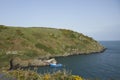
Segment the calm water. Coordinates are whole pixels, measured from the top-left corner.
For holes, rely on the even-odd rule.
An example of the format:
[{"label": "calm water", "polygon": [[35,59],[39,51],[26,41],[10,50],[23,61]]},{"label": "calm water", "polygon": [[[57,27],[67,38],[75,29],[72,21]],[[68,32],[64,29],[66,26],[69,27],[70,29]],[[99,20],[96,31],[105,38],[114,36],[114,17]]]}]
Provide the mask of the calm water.
[{"label": "calm water", "polygon": [[[87,55],[79,55],[66,57],[62,57],[56,58],[58,62],[63,64],[65,69],[69,71],[72,71],[72,75],[73,74],[79,75],[85,78],[93,79],[108,80],[120,80],[120,41],[101,41],[103,42],[99,42],[104,45],[107,49],[104,53],[93,54]],[[55,71],[63,68],[56,68],[44,67],[40,67],[38,70],[39,73],[50,72]]]}]

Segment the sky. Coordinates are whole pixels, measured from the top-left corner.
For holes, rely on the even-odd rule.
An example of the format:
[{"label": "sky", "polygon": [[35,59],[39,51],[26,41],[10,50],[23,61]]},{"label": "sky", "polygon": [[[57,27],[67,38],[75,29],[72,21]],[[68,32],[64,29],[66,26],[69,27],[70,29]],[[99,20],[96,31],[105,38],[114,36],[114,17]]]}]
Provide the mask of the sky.
[{"label": "sky", "polygon": [[96,40],[120,40],[120,0],[0,0],[0,24],[3,25],[13,26],[30,27],[43,27],[62,28],[68,29],[82,33],[95,39]]}]

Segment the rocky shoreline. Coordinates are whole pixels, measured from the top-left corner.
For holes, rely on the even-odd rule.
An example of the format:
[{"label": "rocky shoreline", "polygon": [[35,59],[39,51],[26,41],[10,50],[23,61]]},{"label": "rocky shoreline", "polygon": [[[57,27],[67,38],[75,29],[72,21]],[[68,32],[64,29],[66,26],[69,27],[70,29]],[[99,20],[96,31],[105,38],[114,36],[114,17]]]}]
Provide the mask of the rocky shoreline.
[{"label": "rocky shoreline", "polygon": [[22,68],[27,67],[33,67],[46,66],[50,65],[52,62],[52,64],[56,64],[58,62],[54,59],[56,58],[46,59],[43,60],[39,59],[35,59],[23,60],[18,57],[16,57],[10,60],[10,70],[12,70],[13,68],[13,70]]},{"label": "rocky shoreline", "polygon": [[103,48],[102,50],[93,52],[85,53],[78,53],[80,52],[76,53],[68,53],[67,55],[63,54],[65,55],[58,55],[48,57],[50,58],[63,57],[65,57],[77,55],[88,55],[93,54],[102,53],[108,48]]},{"label": "rocky shoreline", "polygon": [[22,68],[27,67],[37,67],[44,66],[48,66],[52,63],[55,63],[56,65],[57,61],[56,62],[55,57],[64,57],[78,55],[86,55],[90,54],[101,53],[105,51],[107,49],[105,48],[100,51],[88,53],[87,54],[85,53],[75,53],[77,54],[73,53],[68,55],[65,55],[53,56],[46,59],[47,58],[39,58],[35,59],[23,60],[18,57],[12,58],[10,61],[10,70],[12,70],[13,68],[13,70]]}]

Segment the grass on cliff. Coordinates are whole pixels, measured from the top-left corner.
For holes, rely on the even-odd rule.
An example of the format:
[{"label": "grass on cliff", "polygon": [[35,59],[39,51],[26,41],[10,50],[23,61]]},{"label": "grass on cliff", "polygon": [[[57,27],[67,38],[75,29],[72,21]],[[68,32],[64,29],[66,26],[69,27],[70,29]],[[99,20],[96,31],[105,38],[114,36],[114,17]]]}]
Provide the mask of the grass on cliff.
[{"label": "grass on cliff", "polygon": [[65,71],[58,71],[51,74],[50,73],[40,74],[37,73],[33,71],[29,71],[28,69],[28,71],[18,70],[15,70],[11,71],[6,71],[5,73],[5,71],[2,73],[0,73],[0,80],[85,80],[81,77],[76,75],[73,75],[69,73],[64,70]]},{"label": "grass on cliff", "polygon": [[80,53],[80,54],[84,53],[88,54],[92,52],[98,52],[103,49],[103,46],[102,46],[96,41],[90,37],[86,36],[81,33],[76,32],[74,31],[63,29],[48,28],[38,27],[31,27],[27,28],[23,27],[18,27],[10,26],[0,25],[0,65],[8,65],[8,61],[13,57],[15,56],[20,57],[24,59],[28,59],[38,57],[44,57],[59,56],[76,54]]},{"label": "grass on cliff", "polygon": [[6,53],[11,52],[12,55],[12,51],[17,51],[18,54],[25,53],[30,50],[34,53],[38,53],[38,55],[49,55],[47,56],[54,55],[60,55],[62,54],[75,52],[84,53],[96,51],[102,48],[104,46],[101,46],[98,42],[94,40],[90,37],[86,36],[81,33],[76,32],[74,31],[63,29],[48,28],[36,27],[25,28],[23,27],[16,27],[0,25],[0,52],[5,51]]}]

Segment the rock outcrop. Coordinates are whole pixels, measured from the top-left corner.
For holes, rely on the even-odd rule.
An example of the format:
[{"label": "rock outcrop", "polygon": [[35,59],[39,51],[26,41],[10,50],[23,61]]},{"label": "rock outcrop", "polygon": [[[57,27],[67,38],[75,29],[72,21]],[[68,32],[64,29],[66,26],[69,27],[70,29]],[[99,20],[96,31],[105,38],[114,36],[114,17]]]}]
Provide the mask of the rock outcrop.
[{"label": "rock outcrop", "polygon": [[17,57],[10,60],[10,71],[12,69],[16,69],[25,67],[29,67],[33,66],[33,67],[46,66],[50,64],[51,63],[57,63],[57,62],[54,58],[46,60],[34,59],[27,60],[23,60]]}]

